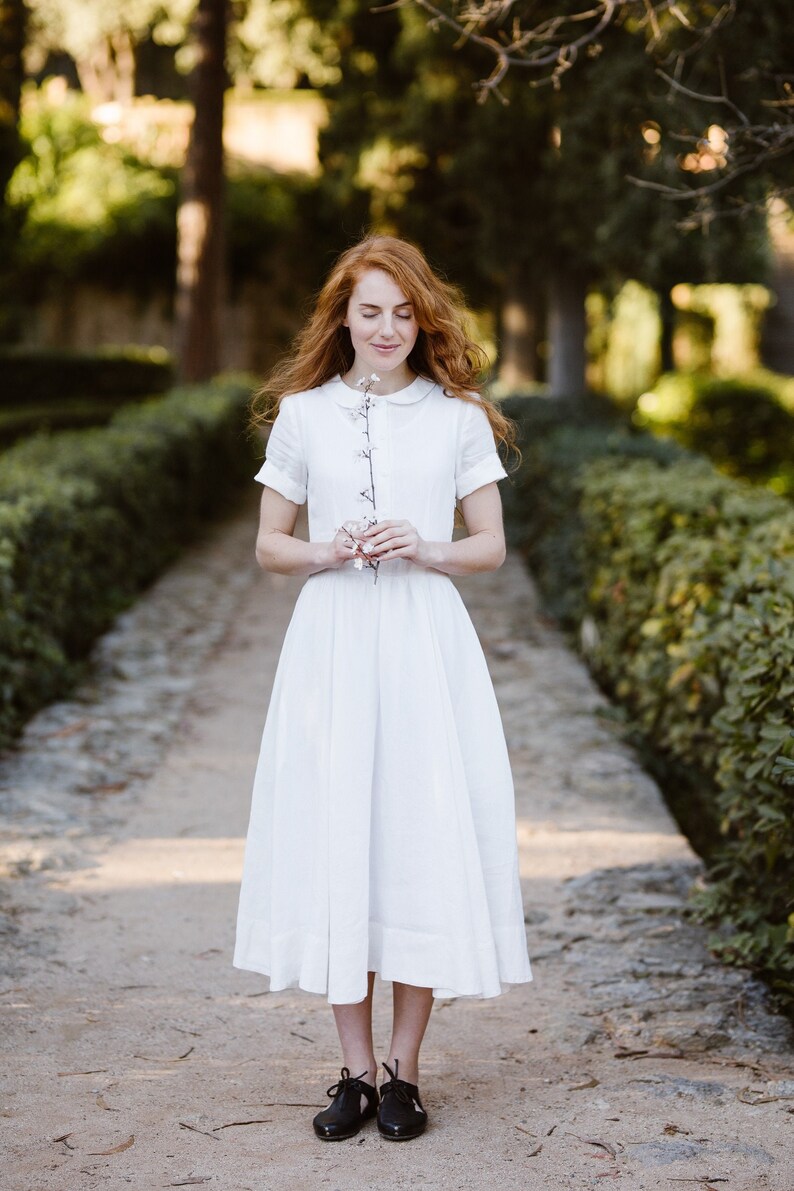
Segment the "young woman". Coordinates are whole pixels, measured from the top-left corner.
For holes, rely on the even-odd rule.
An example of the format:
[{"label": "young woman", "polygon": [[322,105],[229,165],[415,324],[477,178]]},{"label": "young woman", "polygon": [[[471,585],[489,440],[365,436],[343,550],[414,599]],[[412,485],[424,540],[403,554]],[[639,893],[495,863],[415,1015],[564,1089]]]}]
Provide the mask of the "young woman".
[{"label": "young woman", "polygon": [[[255,420],[264,422],[274,395],[279,403],[258,479],[264,486],[256,554],[263,570],[308,578],[300,590],[277,667],[255,780],[238,919],[235,966],[269,975],[271,991],[295,987],[327,996],[335,1016],[344,1063],[329,1106],[314,1118],[315,1133],[327,1141],[353,1136],[374,1115],[381,1135],[394,1141],[418,1136],[428,1121],[418,1090],[418,1057],[434,998],[492,997],[531,978],[518,873],[513,784],[501,719],[482,648],[451,576],[494,570],[506,557],[498,480],[506,476],[494,440],[512,443],[512,424],[477,393],[482,356],[465,334],[465,313],[454,290],[434,273],[417,247],[395,238],[374,235],[344,253],[333,268],[291,356],[275,372],[255,404]],[[393,983],[393,1033],[379,1093],[372,1033],[374,973]],[[292,536],[300,506],[308,500],[309,541]],[[451,541],[457,499],[469,536]]]}]

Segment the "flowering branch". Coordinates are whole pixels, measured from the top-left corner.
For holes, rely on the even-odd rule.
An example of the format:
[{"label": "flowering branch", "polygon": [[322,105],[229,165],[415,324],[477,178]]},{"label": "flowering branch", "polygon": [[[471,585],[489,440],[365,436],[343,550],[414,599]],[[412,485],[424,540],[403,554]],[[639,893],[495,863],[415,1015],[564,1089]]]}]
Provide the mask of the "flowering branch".
[{"label": "flowering branch", "polygon": [[345,521],[341,527],[356,545],[354,566],[359,570],[366,566],[374,570],[374,582],[377,582],[379,560],[369,557],[370,544],[359,539],[356,535],[362,533],[378,521],[372,460],[373,445],[371,441],[369,417],[372,400],[370,394],[373,387],[380,379],[374,372],[369,378],[363,377],[357,382],[357,386],[363,390],[363,401],[351,412],[354,418],[362,417],[364,421],[363,432],[367,440],[367,448],[358,451],[358,457],[367,460],[369,470],[370,488],[361,490],[359,494],[363,499],[371,504],[371,515],[368,519]]}]

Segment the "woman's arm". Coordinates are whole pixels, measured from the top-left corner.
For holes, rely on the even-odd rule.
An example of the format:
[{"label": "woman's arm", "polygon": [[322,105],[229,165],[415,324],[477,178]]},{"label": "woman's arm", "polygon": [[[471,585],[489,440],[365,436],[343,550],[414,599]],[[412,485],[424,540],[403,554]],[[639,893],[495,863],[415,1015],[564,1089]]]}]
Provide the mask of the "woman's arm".
[{"label": "woman's arm", "polygon": [[428,542],[421,538],[409,521],[383,521],[360,536],[373,542],[372,556],[383,559],[400,557],[407,558],[420,566],[454,575],[462,575],[499,569],[506,555],[501,498],[496,481],[481,486],[461,500],[461,507],[468,537],[452,542]]},{"label": "woman's arm", "polygon": [[352,557],[349,536],[339,532],[331,542],[311,542],[295,538],[293,534],[300,506],[266,485],[263,490],[260,507],[260,520],[256,543],[256,558],[259,565],[265,571],[288,575],[309,575],[328,568],[336,568]]}]

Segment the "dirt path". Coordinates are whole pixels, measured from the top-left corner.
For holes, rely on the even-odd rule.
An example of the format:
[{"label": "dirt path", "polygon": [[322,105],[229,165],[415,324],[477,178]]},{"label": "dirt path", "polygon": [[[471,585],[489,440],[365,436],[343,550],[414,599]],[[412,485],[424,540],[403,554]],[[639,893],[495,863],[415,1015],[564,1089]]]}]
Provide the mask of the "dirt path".
[{"label": "dirt path", "polygon": [[[309,1122],[339,1072],[335,1029],[326,1000],[303,993],[268,994],[265,979],[233,970],[230,955],[250,786],[274,667],[300,581],[259,574],[252,561],[253,505],[218,529],[155,586],[102,644],[93,676],[75,699],[44,712],[31,726],[20,751],[0,766],[9,825],[6,837],[5,965],[0,994],[5,1021],[2,1185],[12,1191],[89,1191],[106,1186],[353,1191],[373,1188],[581,1190],[619,1180],[631,1191],[691,1185],[729,1191],[793,1191],[794,1053],[790,1029],[767,1010],[757,982],[710,959],[703,930],[682,920],[680,907],[701,866],[673,824],[654,785],[620,741],[585,670],[537,614],[532,586],[515,556],[496,573],[459,581],[489,658],[513,759],[533,983],[491,1000],[437,1002],[423,1053],[421,1086],[432,1124],[421,1140],[399,1147],[382,1141],[371,1124],[353,1140],[332,1146],[315,1140]],[[388,986],[377,986],[377,1054],[384,1055],[389,1027]]]}]

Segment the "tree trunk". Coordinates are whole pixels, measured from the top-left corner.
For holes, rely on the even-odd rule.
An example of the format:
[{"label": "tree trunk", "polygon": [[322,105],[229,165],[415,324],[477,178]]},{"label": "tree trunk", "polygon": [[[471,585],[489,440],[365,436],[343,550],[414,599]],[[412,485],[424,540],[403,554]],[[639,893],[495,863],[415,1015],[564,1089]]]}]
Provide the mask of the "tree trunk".
[{"label": "tree trunk", "polygon": [[538,327],[537,294],[529,281],[525,270],[516,264],[509,271],[506,278],[501,313],[499,364],[499,380],[508,388],[517,387],[539,380],[538,357]]},{"label": "tree trunk", "polygon": [[224,95],[227,79],[225,65],[227,17],[227,0],[199,0],[194,27],[197,46],[197,61],[191,79],[194,114],[185,165],[182,172],[181,200],[178,215],[178,245],[176,323],[176,353],[179,376],[184,381],[207,380],[218,371],[220,363],[220,328],[224,273],[224,237],[223,233],[224,175],[223,133]]},{"label": "tree trunk", "polygon": [[551,397],[578,395],[586,391],[586,362],[585,345],[586,327],[585,302],[587,291],[587,283],[584,275],[561,271],[551,278],[549,290],[548,325],[549,361],[548,381]]},{"label": "tree trunk", "polygon": [[673,347],[676,313],[669,289],[666,288],[658,292],[660,327],[660,367],[662,374],[675,369]]}]

